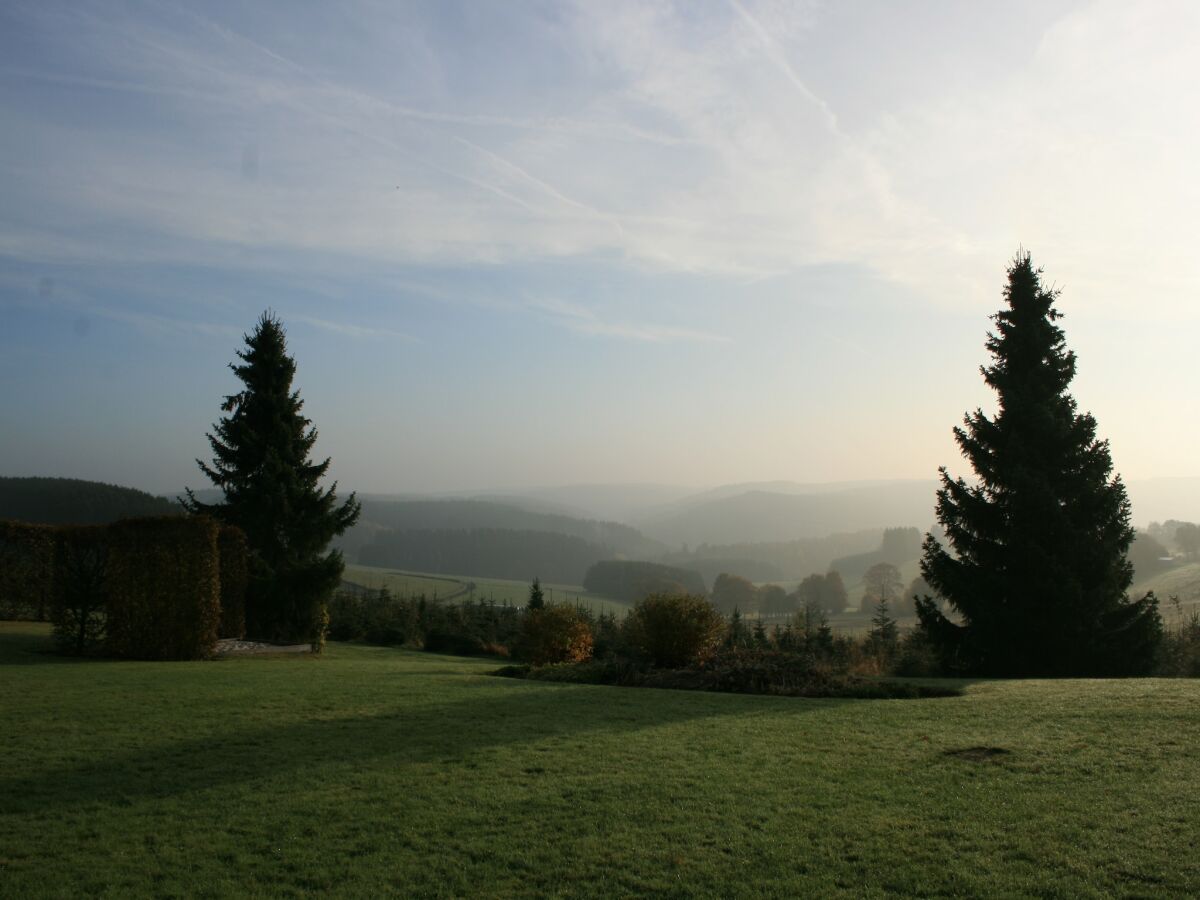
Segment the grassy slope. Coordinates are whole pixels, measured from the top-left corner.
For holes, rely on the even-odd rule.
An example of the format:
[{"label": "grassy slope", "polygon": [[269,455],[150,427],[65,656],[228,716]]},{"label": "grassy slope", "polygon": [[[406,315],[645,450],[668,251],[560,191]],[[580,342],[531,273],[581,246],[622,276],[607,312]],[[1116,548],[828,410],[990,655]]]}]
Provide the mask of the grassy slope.
[{"label": "grassy slope", "polygon": [[442,598],[453,595],[458,595],[466,589],[468,579],[451,576],[430,575],[402,572],[395,569],[347,564],[343,576],[344,580],[375,590],[385,587],[394,594],[407,597],[424,594],[431,599],[435,596]]},{"label": "grassy slope", "polygon": [[[454,593],[456,599],[465,599],[469,594],[460,592],[472,583],[475,587],[474,599],[491,599],[498,603],[508,602],[513,605],[524,605],[528,599],[530,584],[527,582],[460,575],[440,576],[404,572],[389,568],[347,565],[344,579],[373,588],[386,587],[394,593],[409,596],[423,592],[432,599],[436,588],[437,596],[444,598]],[[581,586],[543,583],[546,600],[578,602],[596,612],[610,611],[622,615],[630,606],[617,600],[589,594]]]},{"label": "grassy slope", "polygon": [[[1193,894],[1200,890],[1200,785],[1194,751],[1200,740],[1200,683],[1192,681],[1020,682],[975,684],[963,698],[916,701],[820,701],[534,683],[483,677],[493,663],[335,644],[324,658],[241,659],[206,663],[69,662],[34,652],[46,642],[36,625],[0,625],[0,731],[5,737],[0,812],[0,896],[299,894],[307,893],[510,896],[655,894],[665,896],[837,895],[858,896]],[[946,751],[980,745],[1010,750],[986,763],[947,755]]]},{"label": "grassy slope", "polygon": [[1169,598],[1176,595],[1185,613],[1189,613],[1200,605],[1200,563],[1189,563],[1169,570],[1147,579],[1140,580],[1130,588],[1130,596],[1139,597],[1150,591],[1154,591],[1160,602],[1160,609],[1169,623],[1177,617],[1175,609]]}]

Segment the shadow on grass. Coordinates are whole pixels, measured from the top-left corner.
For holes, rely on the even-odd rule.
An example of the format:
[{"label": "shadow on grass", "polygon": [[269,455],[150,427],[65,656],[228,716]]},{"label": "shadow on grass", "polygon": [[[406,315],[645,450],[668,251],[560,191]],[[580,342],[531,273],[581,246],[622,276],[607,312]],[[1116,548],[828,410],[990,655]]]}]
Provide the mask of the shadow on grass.
[{"label": "shadow on grass", "polygon": [[76,664],[97,660],[81,658],[60,653],[56,650],[49,625],[44,623],[24,622],[5,622],[0,629],[0,666],[51,664]]},{"label": "shadow on grass", "polygon": [[[237,731],[105,756],[96,754],[85,764],[0,780],[7,814],[42,814],[99,805],[122,806],[141,799],[165,798],[264,782],[264,790],[278,791],[281,781],[300,793],[333,776],[327,766],[342,772],[384,767],[396,769],[423,764],[494,768],[510,757],[493,751],[523,744],[522,755],[546,743],[545,766],[553,767],[564,743],[579,744],[589,735],[619,735],[681,722],[759,714],[772,699],[650,690],[628,691],[588,686],[534,684],[470,677],[448,684],[448,690],[461,696],[444,702],[399,706],[372,715],[343,718],[331,717]],[[841,701],[822,701],[791,705],[789,714],[804,714]],[[517,764],[511,777],[523,777]],[[567,751],[573,761],[579,751]]]}]

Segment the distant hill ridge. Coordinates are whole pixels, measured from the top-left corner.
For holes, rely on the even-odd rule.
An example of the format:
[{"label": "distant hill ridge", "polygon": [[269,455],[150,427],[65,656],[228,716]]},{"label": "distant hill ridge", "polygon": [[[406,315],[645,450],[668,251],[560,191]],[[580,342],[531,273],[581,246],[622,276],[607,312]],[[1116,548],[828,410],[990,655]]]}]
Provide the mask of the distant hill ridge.
[{"label": "distant hill ridge", "polygon": [[910,525],[923,529],[934,521],[936,485],[934,481],[906,481],[844,485],[795,485],[789,493],[754,489],[736,493],[736,485],[680,501],[635,522],[646,535],[672,545],[710,543],[714,544],[788,541],[897,525]]},{"label": "distant hill ridge", "polygon": [[[473,499],[435,499],[381,500],[363,499],[363,509],[357,529],[365,535],[384,530],[415,531],[489,530],[532,531],[573,536],[623,556],[653,556],[667,549],[629,525],[529,509],[510,503]],[[347,544],[353,544],[355,535],[348,535]]]},{"label": "distant hill ridge", "polygon": [[0,477],[0,518],[43,524],[103,524],[130,517],[182,514],[182,509],[175,502],[137,489],[81,479],[49,477]]}]

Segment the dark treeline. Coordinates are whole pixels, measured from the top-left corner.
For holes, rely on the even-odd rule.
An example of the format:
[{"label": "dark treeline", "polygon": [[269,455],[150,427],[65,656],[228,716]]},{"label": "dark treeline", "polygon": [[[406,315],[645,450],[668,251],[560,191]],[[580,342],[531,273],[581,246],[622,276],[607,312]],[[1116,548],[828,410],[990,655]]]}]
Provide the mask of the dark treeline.
[{"label": "dark treeline", "polygon": [[536,576],[546,581],[569,584],[580,584],[591,565],[611,555],[607,549],[574,536],[547,532],[480,528],[468,530],[391,530],[378,533],[359,553],[359,561],[365,565],[392,567],[414,571],[521,580],[529,580]]},{"label": "dark treeline", "polygon": [[41,477],[0,477],[0,518],[38,524],[107,524],[125,518],[183,514],[182,508],[175,502],[140,490],[80,479]]},{"label": "dark treeline", "polygon": [[707,588],[703,578],[697,571],[650,562],[635,561],[609,560],[596,563],[587,572],[582,582],[587,591],[611,598],[633,602],[651,594],[687,593],[701,595],[707,595]]},{"label": "dark treeline", "polygon": [[688,561],[686,567],[699,573],[707,583],[714,583],[721,574],[734,574],[753,582],[771,582],[785,580],[786,577],[778,567],[768,562],[747,558],[695,558]]},{"label": "dark treeline", "polygon": [[[704,572],[707,578],[713,564],[717,564],[717,570],[708,581],[715,581],[715,575],[722,573],[735,574],[753,581],[797,580],[811,573],[828,571],[835,559],[873,551],[879,547],[883,528],[874,528],[855,532],[831,534],[823,537],[771,542],[747,542],[723,544],[702,543],[657,557],[658,561]],[[766,570],[775,572],[768,577],[757,577],[757,572]]]}]

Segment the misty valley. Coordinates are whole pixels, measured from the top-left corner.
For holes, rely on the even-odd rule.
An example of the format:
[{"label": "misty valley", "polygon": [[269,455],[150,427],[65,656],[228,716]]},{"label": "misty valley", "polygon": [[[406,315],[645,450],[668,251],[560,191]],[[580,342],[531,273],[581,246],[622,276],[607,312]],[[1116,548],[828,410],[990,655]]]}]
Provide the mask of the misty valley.
[{"label": "misty valley", "polygon": [[1200,445],[1196,223],[1200,197],[1200,2],[1072,0],[790,2],[786,0],[361,0],[343,3],[8,0],[0,15],[0,900],[48,898],[1200,898]]}]

